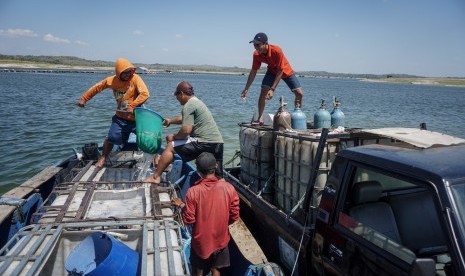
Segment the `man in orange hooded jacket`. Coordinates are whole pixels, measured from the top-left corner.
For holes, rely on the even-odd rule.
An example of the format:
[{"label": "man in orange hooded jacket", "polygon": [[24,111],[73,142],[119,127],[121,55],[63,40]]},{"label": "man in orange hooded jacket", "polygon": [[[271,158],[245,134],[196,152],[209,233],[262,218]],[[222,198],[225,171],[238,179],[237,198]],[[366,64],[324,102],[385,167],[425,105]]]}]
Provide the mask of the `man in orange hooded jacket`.
[{"label": "man in orange hooded jacket", "polygon": [[112,121],[108,135],[104,142],[102,152],[102,156],[95,165],[98,168],[102,168],[114,144],[121,145],[128,141],[130,133],[135,131],[135,118],[133,113],[133,109],[143,104],[150,96],[149,92],[144,82],[141,77],[135,74],[136,67],[127,60],[123,58],[117,58],[115,65],[115,75],[104,79],[87,90],[76,104],[80,107],[84,107],[88,101],[103,90],[108,88],[112,89],[117,105],[117,109],[116,114],[112,117]]}]

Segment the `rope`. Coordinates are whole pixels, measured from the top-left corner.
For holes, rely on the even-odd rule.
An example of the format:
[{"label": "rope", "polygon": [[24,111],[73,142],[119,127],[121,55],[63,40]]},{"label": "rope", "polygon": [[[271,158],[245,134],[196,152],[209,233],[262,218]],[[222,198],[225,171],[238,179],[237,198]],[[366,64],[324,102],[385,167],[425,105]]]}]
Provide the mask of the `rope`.
[{"label": "rope", "polygon": [[300,198],[300,200],[298,202],[292,209],[288,216],[288,217],[292,216],[299,206],[303,203],[305,199],[306,193]]},{"label": "rope", "polygon": [[257,195],[260,196],[261,194],[265,189],[266,187],[267,189],[268,184],[272,178],[273,176],[274,178],[275,173],[271,173],[269,177],[265,183],[263,187]]},{"label": "rope", "polygon": [[234,162],[234,160],[238,158],[239,156],[240,158],[241,153],[240,155],[240,151],[236,150],[235,154],[233,156],[230,160],[225,163],[224,162],[224,166],[226,166],[233,162]]},{"label": "rope", "polygon": [[296,259],[291,273],[291,276],[294,275],[294,274],[300,253],[303,242],[303,239],[307,225],[308,217],[310,212],[307,212],[307,214],[305,218],[305,221],[302,234],[300,241],[299,246],[297,253]]}]

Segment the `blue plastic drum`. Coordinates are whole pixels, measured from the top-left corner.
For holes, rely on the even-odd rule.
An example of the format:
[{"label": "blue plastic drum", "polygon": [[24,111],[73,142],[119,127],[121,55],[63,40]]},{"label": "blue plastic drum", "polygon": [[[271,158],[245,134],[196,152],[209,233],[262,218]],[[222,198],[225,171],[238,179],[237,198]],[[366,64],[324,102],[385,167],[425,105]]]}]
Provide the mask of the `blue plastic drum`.
[{"label": "blue plastic drum", "polygon": [[76,246],[67,258],[65,262],[65,268],[70,275],[86,275],[93,276],[102,275],[106,276],[113,275],[137,275],[139,259],[139,254],[123,243],[117,240],[113,237],[103,232],[95,232],[88,236],[80,243]]}]

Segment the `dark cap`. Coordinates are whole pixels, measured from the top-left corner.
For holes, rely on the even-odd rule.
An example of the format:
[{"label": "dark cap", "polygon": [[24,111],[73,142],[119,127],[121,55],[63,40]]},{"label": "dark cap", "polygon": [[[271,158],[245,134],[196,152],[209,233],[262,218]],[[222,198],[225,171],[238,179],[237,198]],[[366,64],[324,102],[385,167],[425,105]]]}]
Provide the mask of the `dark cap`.
[{"label": "dark cap", "polygon": [[198,171],[203,174],[213,173],[215,171],[216,167],[216,160],[213,154],[208,152],[202,152],[197,158],[195,162],[196,163],[197,171]]},{"label": "dark cap", "polygon": [[268,42],[268,39],[266,34],[262,32],[258,33],[257,33],[252,41],[248,42],[250,43],[254,43],[255,44],[260,43],[264,43]]},{"label": "dark cap", "polygon": [[192,85],[188,82],[186,81],[183,81],[179,82],[174,93],[172,94],[175,95],[180,94],[181,92],[186,94],[190,96],[194,95],[194,89]]}]

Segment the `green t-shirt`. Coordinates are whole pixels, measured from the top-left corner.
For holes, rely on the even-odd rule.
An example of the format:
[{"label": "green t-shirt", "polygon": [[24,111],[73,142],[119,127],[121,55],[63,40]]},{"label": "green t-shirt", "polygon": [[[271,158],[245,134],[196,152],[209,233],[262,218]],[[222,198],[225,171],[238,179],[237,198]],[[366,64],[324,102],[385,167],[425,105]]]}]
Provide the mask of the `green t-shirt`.
[{"label": "green t-shirt", "polygon": [[200,100],[194,96],[195,97],[190,98],[187,103],[183,106],[182,113],[182,119],[183,117],[182,125],[184,126],[189,125],[193,126],[190,136],[197,138],[198,142],[215,143],[224,143],[220,132],[215,122],[211,113],[205,104]]}]

